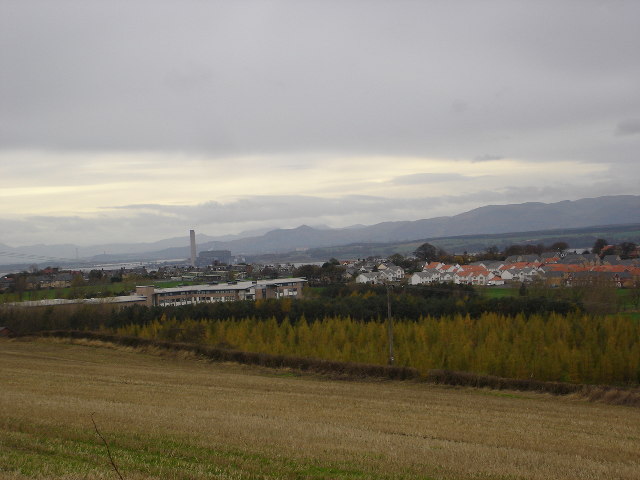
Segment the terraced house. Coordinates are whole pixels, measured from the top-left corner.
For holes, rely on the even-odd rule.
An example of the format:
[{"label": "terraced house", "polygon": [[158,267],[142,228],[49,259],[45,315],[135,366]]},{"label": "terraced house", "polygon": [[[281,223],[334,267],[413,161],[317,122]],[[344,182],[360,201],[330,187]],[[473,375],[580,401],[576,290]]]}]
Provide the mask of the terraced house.
[{"label": "terraced house", "polygon": [[556,257],[518,256],[510,257],[502,262],[478,262],[468,265],[447,265],[435,262],[425,265],[425,269],[411,276],[409,283],[413,285],[450,282],[458,284],[483,285],[496,285],[525,283],[540,281],[552,286],[573,286],[594,283],[608,283],[619,288],[636,286],[640,281],[640,259],[624,260],[612,258],[602,264],[591,255],[568,255],[564,257]]}]

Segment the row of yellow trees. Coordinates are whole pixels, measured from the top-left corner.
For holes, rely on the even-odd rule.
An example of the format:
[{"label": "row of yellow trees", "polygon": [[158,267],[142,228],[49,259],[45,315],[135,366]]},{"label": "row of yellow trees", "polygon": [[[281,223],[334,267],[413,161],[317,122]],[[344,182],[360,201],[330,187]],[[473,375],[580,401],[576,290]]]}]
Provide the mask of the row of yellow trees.
[{"label": "row of yellow trees", "polygon": [[[459,315],[439,318],[423,317],[416,321],[396,322],[394,326],[396,365],[415,367],[424,374],[431,369],[449,369],[509,377],[581,383],[640,384],[640,323],[621,317],[593,317],[582,314],[508,317],[493,313],[486,313],[477,318]],[[352,362],[386,364],[388,349],[385,322],[365,322],[339,317],[309,323],[303,319],[293,325],[288,320],[279,323],[274,318],[266,321],[247,318],[240,320],[183,320],[163,317],[146,325],[130,325],[117,329],[118,334],[165,340],[199,342],[247,351],[310,357]]]}]

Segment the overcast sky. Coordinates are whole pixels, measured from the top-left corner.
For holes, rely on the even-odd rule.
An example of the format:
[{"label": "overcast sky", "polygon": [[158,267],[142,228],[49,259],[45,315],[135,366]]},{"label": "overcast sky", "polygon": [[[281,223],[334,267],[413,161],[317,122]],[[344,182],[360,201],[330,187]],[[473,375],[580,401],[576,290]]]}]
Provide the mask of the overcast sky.
[{"label": "overcast sky", "polygon": [[184,235],[192,228],[200,233],[218,235],[268,227],[294,227],[301,224],[343,226],[457,214],[482,205],[538,201],[549,202],[615,194],[640,194],[640,4],[637,0],[471,1],[282,1],[0,0],[0,243],[16,246],[43,243],[96,243],[149,241]]}]

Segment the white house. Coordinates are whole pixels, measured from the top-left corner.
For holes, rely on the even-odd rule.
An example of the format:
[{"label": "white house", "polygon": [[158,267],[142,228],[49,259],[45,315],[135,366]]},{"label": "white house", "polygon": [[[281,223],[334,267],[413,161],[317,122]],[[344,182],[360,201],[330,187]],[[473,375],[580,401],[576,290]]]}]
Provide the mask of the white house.
[{"label": "white house", "polygon": [[506,282],[515,282],[520,280],[520,278],[518,270],[514,269],[506,269],[501,272],[501,278]]},{"label": "white house", "polygon": [[453,274],[453,282],[456,284],[471,284],[472,280],[473,272],[469,271],[468,272],[462,271],[458,271],[454,273]]},{"label": "white house", "polygon": [[487,272],[475,272],[473,276],[472,277],[472,284],[477,285],[485,285],[487,281],[487,277],[491,274]]},{"label": "white house", "polygon": [[404,269],[398,266],[389,264],[386,269],[380,272],[386,281],[399,281],[403,279],[405,274]]},{"label": "white house", "polygon": [[359,274],[356,278],[356,283],[377,284],[383,283],[384,280],[381,272],[371,272],[369,273],[363,273]]},{"label": "white house", "polygon": [[444,283],[450,282],[454,282],[454,274],[450,272],[442,272],[440,276],[440,281]]},{"label": "white house", "polygon": [[440,281],[440,272],[434,269],[431,269],[420,272],[415,273],[411,276],[410,280],[410,284],[413,285],[425,284],[436,283]]}]

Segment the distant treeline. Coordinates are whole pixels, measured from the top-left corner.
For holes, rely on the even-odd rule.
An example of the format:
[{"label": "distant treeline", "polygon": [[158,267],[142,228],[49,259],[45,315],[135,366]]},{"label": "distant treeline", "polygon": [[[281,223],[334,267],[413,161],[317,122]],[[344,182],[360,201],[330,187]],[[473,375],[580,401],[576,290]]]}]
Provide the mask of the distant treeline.
[{"label": "distant treeline", "polygon": [[0,308],[0,325],[5,325],[19,333],[35,332],[40,330],[117,328],[127,325],[146,325],[164,316],[178,320],[219,320],[253,318],[257,320],[267,320],[274,318],[279,322],[286,320],[294,324],[303,318],[309,323],[332,317],[343,317],[365,322],[376,321],[386,318],[389,300],[393,317],[398,321],[415,320],[425,316],[437,317],[455,315],[469,315],[472,319],[489,312],[507,316],[522,314],[526,317],[532,315],[565,314],[582,311],[580,304],[568,299],[525,296],[494,298],[487,298],[478,294],[471,286],[447,284],[432,286],[408,286],[391,288],[389,292],[383,286],[357,285],[340,285],[317,289],[306,297],[293,300],[289,298],[251,301],[208,303],[171,307],[147,307],[138,305],[121,309],[104,306],[64,306],[29,308]]},{"label": "distant treeline", "polygon": [[322,288],[316,296],[294,300],[288,299],[200,304],[175,307],[138,307],[118,312],[112,319],[111,327],[127,324],[143,324],[156,319],[163,315],[180,320],[189,318],[194,320],[207,319],[214,320],[252,318],[263,320],[274,318],[279,322],[287,319],[294,324],[304,317],[307,322],[318,321],[328,317],[347,317],[360,321],[376,321],[387,317],[387,303],[389,299],[393,317],[398,320],[414,320],[426,315],[436,317],[458,314],[476,317],[487,311],[512,316],[521,313],[525,315],[557,313],[564,314],[581,310],[580,305],[571,301],[542,297],[535,298],[525,297],[486,298],[477,294],[472,287],[463,285],[411,286],[390,290],[388,298],[385,286],[359,285],[345,285]]}]

